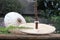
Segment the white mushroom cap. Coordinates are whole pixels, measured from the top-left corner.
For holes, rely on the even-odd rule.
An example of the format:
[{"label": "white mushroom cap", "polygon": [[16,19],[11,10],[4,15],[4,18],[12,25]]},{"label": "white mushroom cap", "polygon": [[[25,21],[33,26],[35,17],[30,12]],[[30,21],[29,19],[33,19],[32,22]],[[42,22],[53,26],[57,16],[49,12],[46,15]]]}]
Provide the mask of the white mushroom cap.
[{"label": "white mushroom cap", "polygon": [[[22,26],[31,28],[33,29],[18,29],[21,31],[25,33],[32,34],[48,34],[52,33],[57,29],[55,27],[50,25],[44,24],[39,23],[38,25],[38,29],[35,29],[35,23],[25,23],[27,24],[22,24],[18,27]],[[17,29],[16,31],[18,31]]]},{"label": "white mushroom cap", "polygon": [[21,24],[26,23],[26,22],[23,16],[20,14],[16,12],[10,12],[6,14],[4,19],[4,23],[6,27],[11,26],[9,25],[15,26],[19,26]]}]

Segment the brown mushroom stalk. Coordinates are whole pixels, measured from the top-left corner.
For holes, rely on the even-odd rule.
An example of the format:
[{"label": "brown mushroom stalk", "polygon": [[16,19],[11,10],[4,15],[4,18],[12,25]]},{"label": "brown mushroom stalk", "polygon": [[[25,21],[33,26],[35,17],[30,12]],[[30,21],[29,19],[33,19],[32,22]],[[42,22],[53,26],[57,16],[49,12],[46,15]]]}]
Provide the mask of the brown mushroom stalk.
[{"label": "brown mushroom stalk", "polygon": [[[38,17],[37,8],[37,0],[35,0],[34,5],[34,9],[35,17],[35,21],[38,21]],[[35,23],[35,28],[38,29],[38,22]]]}]

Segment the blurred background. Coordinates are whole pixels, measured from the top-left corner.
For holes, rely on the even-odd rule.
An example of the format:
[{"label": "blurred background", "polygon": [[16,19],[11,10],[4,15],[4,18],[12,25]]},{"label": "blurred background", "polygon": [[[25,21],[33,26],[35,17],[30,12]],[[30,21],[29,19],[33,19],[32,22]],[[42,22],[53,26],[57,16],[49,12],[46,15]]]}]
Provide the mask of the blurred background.
[{"label": "blurred background", "polygon": [[[27,22],[34,22],[35,18],[34,13],[34,1],[36,0],[0,0],[0,25],[3,25],[1,23],[5,15],[9,12],[17,12],[24,16],[24,18],[25,18]],[[39,19],[40,24],[41,23],[43,23],[55,26],[57,28],[56,33],[60,33],[60,0],[37,0],[37,7]]]}]

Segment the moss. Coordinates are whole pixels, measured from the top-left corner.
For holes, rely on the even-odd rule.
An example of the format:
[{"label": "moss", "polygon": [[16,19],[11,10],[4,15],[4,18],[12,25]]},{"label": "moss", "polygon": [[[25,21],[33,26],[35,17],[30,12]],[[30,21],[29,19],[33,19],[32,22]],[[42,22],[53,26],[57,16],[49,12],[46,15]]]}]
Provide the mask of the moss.
[{"label": "moss", "polygon": [[22,27],[20,27],[10,26],[6,28],[4,27],[0,27],[0,34],[10,34],[9,30],[16,29],[16,28],[21,29],[33,29],[29,27],[20,26]]}]

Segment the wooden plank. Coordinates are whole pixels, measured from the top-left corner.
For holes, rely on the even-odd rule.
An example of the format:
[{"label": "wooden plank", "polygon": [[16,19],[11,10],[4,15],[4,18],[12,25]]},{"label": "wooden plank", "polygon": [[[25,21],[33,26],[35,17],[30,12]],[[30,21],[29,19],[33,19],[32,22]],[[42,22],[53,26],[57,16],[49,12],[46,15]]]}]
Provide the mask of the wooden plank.
[{"label": "wooden plank", "polygon": [[60,39],[60,34],[50,34],[48,35],[49,34],[45,35],[28,35],[26,34],[22,35],[10,34],[0,34],[0,39]]}]

